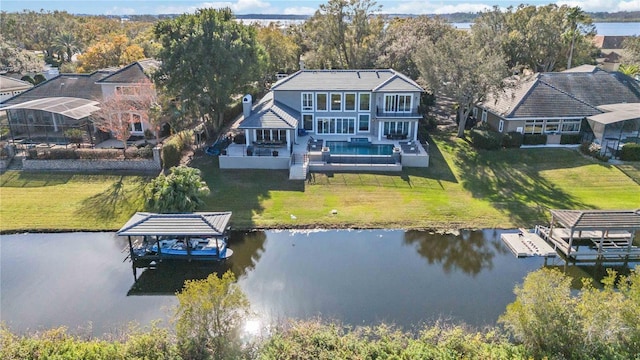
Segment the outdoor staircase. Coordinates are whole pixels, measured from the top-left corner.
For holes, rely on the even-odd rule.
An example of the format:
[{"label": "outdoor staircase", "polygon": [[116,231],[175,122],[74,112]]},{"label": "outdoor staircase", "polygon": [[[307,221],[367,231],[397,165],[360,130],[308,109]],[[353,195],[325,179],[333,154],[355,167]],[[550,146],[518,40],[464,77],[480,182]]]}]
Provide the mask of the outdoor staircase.
[{"label": "outdoor staircase", "polygon": [[309,161],[307,156],[302,154],[293,154],[292,162],[290,166],[289,180],[306,180],[307,178]]}]

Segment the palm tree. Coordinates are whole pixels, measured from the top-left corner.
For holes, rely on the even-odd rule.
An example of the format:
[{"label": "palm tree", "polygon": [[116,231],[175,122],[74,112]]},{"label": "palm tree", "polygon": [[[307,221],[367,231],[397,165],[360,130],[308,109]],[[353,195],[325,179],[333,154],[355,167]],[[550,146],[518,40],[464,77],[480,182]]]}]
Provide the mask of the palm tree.
[{"label": "palm tree", "polygon": [[566,30],[563,35],[570,40],[570,46],[567,64],[567,69],[571,69],[574,48],[576,40],[583,34],[590,34],[595,31],[595,27],[592,23],[590,16],[585,13],[581,8],[576,6],[577,7],[570,7],[565,14],[565,26]]},{"label": "palm tree", "polygon": [[[81,52],[81,45],[80,43],[73,34],[66,32],[57,36],[54,43],[57,50],[65,54],[67,62],[72,62],[73,55]],[[65,57],[63,55],[61,60],[65,61]]]},{"label": "palm tree", "polygon": [[619,72],[632,77],[636,77],[636,76],[640,75],[640,65],[634,64],[621,64],[618,69]]}]

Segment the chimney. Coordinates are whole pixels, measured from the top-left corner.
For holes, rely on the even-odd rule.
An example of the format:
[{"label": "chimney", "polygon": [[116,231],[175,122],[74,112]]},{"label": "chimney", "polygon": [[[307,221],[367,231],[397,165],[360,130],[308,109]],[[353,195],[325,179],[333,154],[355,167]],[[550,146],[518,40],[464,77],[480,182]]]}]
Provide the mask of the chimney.
[{"label": "chimney", "polygon": [[251,115],[252,101],[252,97],[249,93],[243,97],[242,101],[243,105],[243,115],[245,119],[249,117]]}]

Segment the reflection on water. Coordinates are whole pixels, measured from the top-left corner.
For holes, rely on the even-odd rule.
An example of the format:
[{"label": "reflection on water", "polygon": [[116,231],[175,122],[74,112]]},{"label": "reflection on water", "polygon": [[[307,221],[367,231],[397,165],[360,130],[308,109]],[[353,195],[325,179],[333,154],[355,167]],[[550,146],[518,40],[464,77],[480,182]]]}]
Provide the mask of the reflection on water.
[{"label": "reflection on water", "polygon": [[275,231],[235,232],[231,234],[230,246],[234,251],[232,258],[222,263],[162,263],[154,269],[139,269],[133,278],[131,263],[123,262],[127,241],[110,233],[27,234],[2,236],[0,240],[0,319],[17,331],[65,325],[73,329],[90,327],[95,335],[116,330],[131,321],[147,324],[156,319],[166,319],[177,302],[174,294],[181,289],[185,279],[202,279],[214,272],[222,273],[230,268],[264,324],[290,317],[301,318],[317,316],[340,320],[348,324],[373,324],[383,321],[407,327],[442,318],[477,326],[492,325],[514,297],[513,288],[529,272],[544,266],[542,258],[516,259],[501,242],[499,231],[467,231],[458,236],[412,231],[337,231]]}]

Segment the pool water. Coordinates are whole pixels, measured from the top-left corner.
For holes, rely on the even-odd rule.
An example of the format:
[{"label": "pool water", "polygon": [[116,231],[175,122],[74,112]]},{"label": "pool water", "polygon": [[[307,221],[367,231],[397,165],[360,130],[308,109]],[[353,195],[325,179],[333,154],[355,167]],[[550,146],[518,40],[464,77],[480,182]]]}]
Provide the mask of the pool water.
[{"label": "pool water", "polygon": [[392,155],[394,146],[391,144],[352,144],[347,141],[327,141],[325,145],[329,148],[332,155],[364,155],[368,156],[373,155]]}]

